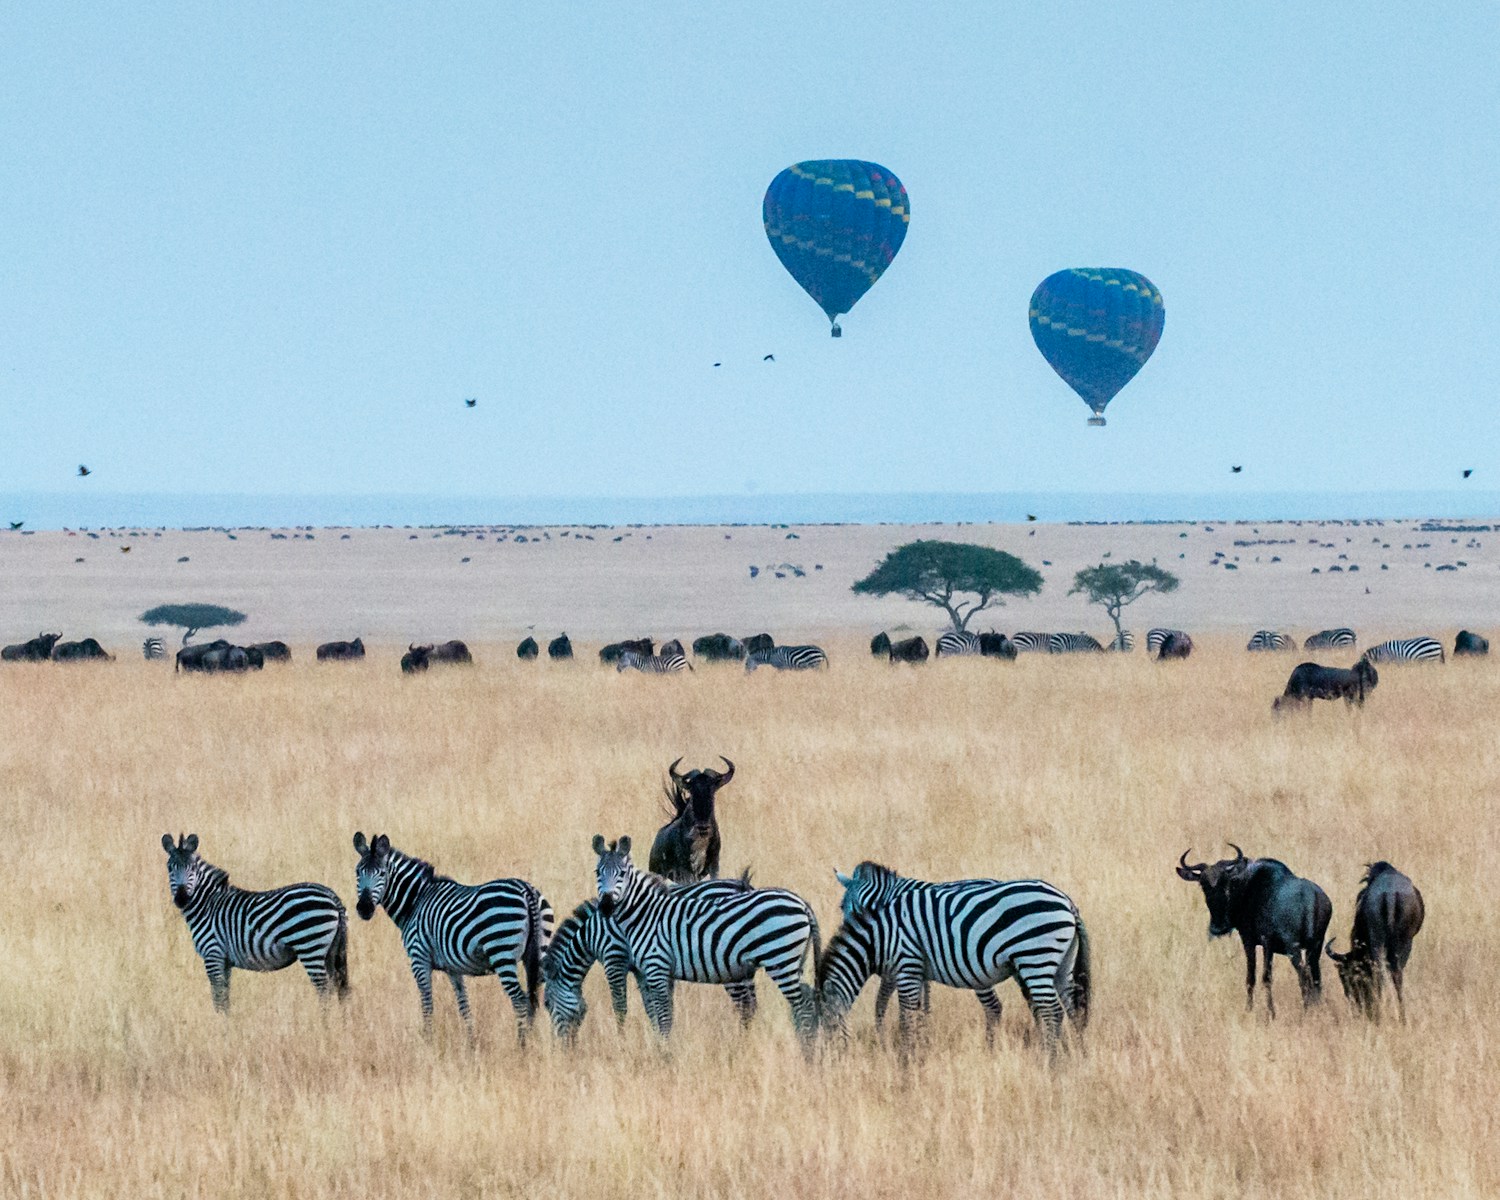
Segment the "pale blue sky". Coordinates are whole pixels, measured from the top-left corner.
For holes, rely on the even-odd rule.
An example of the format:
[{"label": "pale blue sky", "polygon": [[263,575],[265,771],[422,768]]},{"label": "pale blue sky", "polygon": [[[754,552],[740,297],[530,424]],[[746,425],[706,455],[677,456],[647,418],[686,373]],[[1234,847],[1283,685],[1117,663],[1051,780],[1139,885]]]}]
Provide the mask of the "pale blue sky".
[{"label": "pale blue sky", "polygon": [[[0,27],[0,490],[652,495],[761,492],[1353,490],[1455,488],[1461,466],[1495,487],[1500,108],[1500,5],[1195,5],[1172,3],[933,6],[898,4],[216,5],[6,6]],[[824,316],[781,269],[759,224],[763,190],[784,165],[816,157],[867,157],[897,171],[910,192],[913,222],[897,261],[830,340]],[[1072,265],[1131,267],[1165,293],[1167,326],[1158,352],[1097,428],[1032,346],[1025,307],[1040,278]]]}]

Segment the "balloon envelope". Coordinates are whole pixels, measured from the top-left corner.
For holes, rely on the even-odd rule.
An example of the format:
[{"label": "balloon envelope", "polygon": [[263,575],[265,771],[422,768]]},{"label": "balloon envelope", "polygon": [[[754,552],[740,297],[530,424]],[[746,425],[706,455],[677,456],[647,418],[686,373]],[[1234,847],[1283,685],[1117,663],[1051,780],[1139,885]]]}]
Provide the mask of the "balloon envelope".
[{"label": "balloon envelope", "polygon": [[1078,269],[1059,271],[1043,281],[1032,295],[1029,312],[1030,328],[1037,347],[1056,372],[1095,412],[1089,423],[1104,425],[1103,411],[1112,398],[1134,377],[1156,348],[1165,325],[1162,294],[1142,274],[1119,268]]},{"label": "balloon envelope", "polygon": [[817,160],[798,163],[780,172],[771,183],[763,201],[763,220],[767,236],[783,266],[829,316],[834,337],[841,333],[835,318],[848,312],[889,266],[903,242],[910,216],[907,192],[896,175],[878,164],[857,160]]}]

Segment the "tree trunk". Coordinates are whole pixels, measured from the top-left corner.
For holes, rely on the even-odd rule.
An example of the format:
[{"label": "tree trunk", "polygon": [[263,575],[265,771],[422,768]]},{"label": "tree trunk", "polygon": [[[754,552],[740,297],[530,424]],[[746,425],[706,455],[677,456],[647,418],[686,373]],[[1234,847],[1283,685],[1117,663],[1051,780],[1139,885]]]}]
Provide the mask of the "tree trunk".
[{"label": "tree trunk", "polygon": [[182,645],[186,646],[192,636],[199,632],[198,627],[188,627],[185,631],[182,638]]}]

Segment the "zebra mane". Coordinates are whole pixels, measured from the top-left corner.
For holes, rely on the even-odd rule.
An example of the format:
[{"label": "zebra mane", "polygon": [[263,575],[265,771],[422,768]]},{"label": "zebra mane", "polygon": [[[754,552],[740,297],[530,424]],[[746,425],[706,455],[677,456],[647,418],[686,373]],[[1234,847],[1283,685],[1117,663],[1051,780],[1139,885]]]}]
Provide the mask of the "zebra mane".
[{"label": "zebra mane", "polygon": [[821,994],[834,962],[850,952],[847,947],[862,947],[867,940],[866,936],[876,921],[876,914],[871,911],[861,911],[846,916],[840,927],[829,940],[818,958],[815,973],[815,988]]},{"label": "zebra mane", "polygon": [[585,901],[577,906],[569,916],[559,923],[553,933],[541,963],[541,972],[544,980],[552,981],[564,955],[582,935],[583,925],[597,910],[597,902]]},{"label": "zebra mane", "polygon": [[879,880],[890,878],[903,878],[900,873],[881,863],[871,860],[864,860],[854,868],[852,873],[855,878],[872,878]]},{"label": "zebra mane", "polygon": [[222,889],[227,889],[230,885],[230,878],[227,870],[200,859],[204,869],[204,876],[200,886],[202,891],[207,892]]},{"label": "zebra mane", "polygon": [[456,882],[450,877],[440,874],[432,863],[426,860],[392,846],[389,853],[390,859],[403,861],[415,865],[424,884],[433,883]]}]

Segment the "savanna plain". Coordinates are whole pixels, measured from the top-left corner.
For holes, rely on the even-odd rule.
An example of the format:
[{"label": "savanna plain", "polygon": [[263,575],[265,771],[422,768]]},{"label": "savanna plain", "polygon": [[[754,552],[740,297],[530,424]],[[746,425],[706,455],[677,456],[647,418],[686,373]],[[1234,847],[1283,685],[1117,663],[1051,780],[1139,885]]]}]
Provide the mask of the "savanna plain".
[{"label": "savanna plain", "polygon": [[[932,663],[914,670],[871,661],[861,639],[829,640],[832,670],[804,676],[710,668],[670,678],[621,677],[591,662],[518,664],[507,643],[476,646],[477,666],[403,679],[390,657],[318,667],[302,645],[292,666],[247,677],[174,677],[166,664],[133,661],[72,669],[8,664],[0,676],[0,817],[7,831],[0,1001],[0,1192],[12,1197],[885,1196],[1492,1196],[1500,1193],[1495,975],[1500,943],[1492,906],[1500,680],[1484,662],[1388,668],[1364,710],[1329,704],[1276,721],[1269,706],[1299,655],[1246,655],[1242,637],[1209,635],[1189,662],[1156,665],[1143,654]],[[573,1050],[557,1045],[543,1015],[524,1050],[496,982],[473,984],[478,1044],[467,1044],[447,985],[438,982],[435,1038],[423,1041],[414,986],[393,924],[354,918],[354,831],[379,832],[465,882],[516,874],[538,883],[560,916],[593,893],[591,835],[631,834],[643,852],[663,818],[662,775],[672,758],[707,767],[723,753],[739,768],[720,800],[725,867],[805,895],[831,935],[840,897],[832,872],[868,857],[925,878],[1042,876],[1072,894],[1092,932],[1094,1013],[1082,1046],[1048,1064],[1011,983],[1001,1037],[987,1050],[974,1000],[939,988],[921,1050],[905,1061],[873,1032],[870,987],[852,1015],[849,1048],[803,1061],[782,999],[762,980],[759,1018],[742,1034],[722,990],[681,985],[672,1043],[651,1036],[633,991],[630,1023],[617,1032],[599,971],[588,979],[591,1013]],[[1429,912],[1407,975],[1409,1023],[1371,1024],[1348,1011],[1329,963],[1322,1004],[1304,1013],[1286,960],[1277,962],[1278,1019],[1246,1012],[1238,940],[1208,941],[1202,897],[1172,872],[1178,854],[1224,855],[1226,838],[1322,883],[1334,901],[1333,932],[1345,939],[1363,863],[1388,857],[1423,888]],[[300,971],[234,975],[232,1013],[220,1017],[167,885],[160,835],[196,831],[204,854],[247,888],[311,879],[333,885],[350,909],[351,996],[323,1006]]]}]

